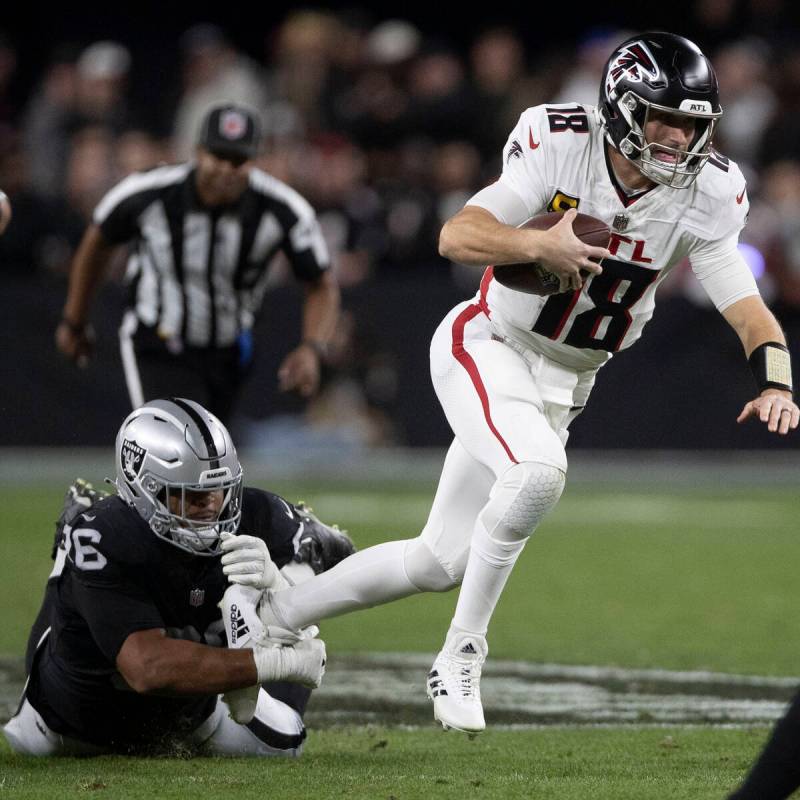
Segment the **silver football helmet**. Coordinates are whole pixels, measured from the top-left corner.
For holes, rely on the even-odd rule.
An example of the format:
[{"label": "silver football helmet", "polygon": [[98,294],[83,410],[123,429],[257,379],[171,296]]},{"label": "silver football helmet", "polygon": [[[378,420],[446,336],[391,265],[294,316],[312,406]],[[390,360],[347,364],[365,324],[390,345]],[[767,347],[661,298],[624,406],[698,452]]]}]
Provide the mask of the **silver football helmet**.
[{"label": "silver football helmet", "polygon": [[217,418],[196,402],[179,398],[153,400],[132,412],[123,422],[116,439],[116,486],[119,496],[140,514],[157,536],[178,547],[196,555],[212,556],[220,553],[220,537],[223,532],[236,533],[241,517],[242,469],[229,433]]}]

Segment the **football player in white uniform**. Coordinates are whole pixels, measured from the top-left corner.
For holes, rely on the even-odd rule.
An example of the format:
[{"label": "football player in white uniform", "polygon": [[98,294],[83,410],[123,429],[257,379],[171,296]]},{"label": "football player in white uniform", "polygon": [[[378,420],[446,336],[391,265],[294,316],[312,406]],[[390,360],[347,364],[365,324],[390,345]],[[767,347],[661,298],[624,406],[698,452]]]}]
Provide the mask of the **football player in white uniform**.
[{"label": "football player in white uniform", "polygon": [[[716,78],[711,64],[692,42],[668,33],[636,35],[616,48],[604,70],[598,107],[575,105],[540,106],[524,111],[505,148],[502,177],[479,193],[442,228],[441,254],[458,262],[475,265],[540,262],[559,278],[561,292],[545,298],[501,287],[488,267],[476,297],[453,308],[436,331],[431,346],[431,376],[454,435],[428,521],[419,538],[382,544],[351,556],[329,572],[288,590],[270,591],[258,610],[265,624],[298,628],[328,617],[422,591],[443,591],[462,583],[452,624],[427,679],[435,716],[445,726],[476,733],[485,727],[479,688],[488,624],[507,579],[529,536],[560,498],[568,465],[564,451],[569,425],[586,404],[597,370],[617,351],[632,345],[653,313],[655,289],[673,267],[686,256],[707,293],[741,339],[758,384],[758,396],[744,406],[739,422],[753,416],[781,435],[797,427],[800,411],[793,401],[790,362],[781,328],[763,303],[749,269],[736,248],[748,211],[745,182],[737,166],[711,149],[712,133],[721,112]],[[614,229],[607,250],[582,243],[573,233],[572,222],[577,208],[607,222]],[[566,212],[558,224],[545,231],[517,227],[547,209]],[[589,259],[603,258],[602,268]]]}]

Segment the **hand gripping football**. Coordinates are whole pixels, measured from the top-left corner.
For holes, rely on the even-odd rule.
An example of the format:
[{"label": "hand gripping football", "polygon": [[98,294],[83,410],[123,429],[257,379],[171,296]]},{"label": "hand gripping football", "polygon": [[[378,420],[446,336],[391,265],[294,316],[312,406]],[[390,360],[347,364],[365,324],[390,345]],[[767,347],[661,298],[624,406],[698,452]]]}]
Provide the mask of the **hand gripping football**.
[{"label": "hand gripping football", "polygon": [[[555,275],[536,262],[525,263],[507,264],[494,266],[493,271],[494,278],[502,285],[520,292],[544,296],[559,293],[559,280]],[[573,231],[580,240],[592,246],[607,247],[610,239],[610,229],[603,221],[587,214],[577,213],[572,223]],[[521,227],[547,230],[557,223],[563,216],[558,212],[549,212],[533,217]],[[584,277],[589,273],[581,272]]]}]

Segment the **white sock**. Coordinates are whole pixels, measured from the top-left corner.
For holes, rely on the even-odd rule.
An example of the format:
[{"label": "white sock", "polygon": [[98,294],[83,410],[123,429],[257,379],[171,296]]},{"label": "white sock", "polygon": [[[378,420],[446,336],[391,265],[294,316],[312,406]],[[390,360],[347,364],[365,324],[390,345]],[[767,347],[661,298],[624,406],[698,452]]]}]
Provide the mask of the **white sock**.
[{"label": "white sock", "polygon": [[342,561],[332,569],[315,576],[312,580],[282,590],[270,592],[270,606],[279,621],[291,629],[298,629],[321,620],[405,597],[420,591],[409,579],[404,568],[404,554],[409,540],[401,540],[377,545],[355,553]]},{"label": "white sock", "polygon": [[480,517],[476,522],[466,569],[448,638],[452,633],[460,631],[485,635],[492,615],[509,576],[518,557],[524,548],[527,537],[513,542],[501,542],[491,537]]}]

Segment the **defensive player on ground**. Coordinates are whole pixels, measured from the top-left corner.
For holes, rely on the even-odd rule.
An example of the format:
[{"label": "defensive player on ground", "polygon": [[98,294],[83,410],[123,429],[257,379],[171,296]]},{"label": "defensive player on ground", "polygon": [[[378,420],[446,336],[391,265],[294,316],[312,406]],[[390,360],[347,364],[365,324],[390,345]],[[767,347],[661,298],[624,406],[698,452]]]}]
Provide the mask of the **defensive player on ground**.
[{"label": "defensive player on ground", "polygon": [[[306,733],[302,718],[311,687],[318,686],[324,672],[325,646],[306,632],[287,637],[280,647],[249,629],[237,607],[228,603],[223,617],[219,608],[227,583],[223,561],[248,551],[251,564],[269,547],[273,572],[280,566],[283,585],[314,576],[353,550],[346,536],[306,524],[307,513],[277,495],[242,485],[242,470],[230,436],[220,421],[195,402],[176,398],[149,402],[125,418],[116,440],[116,496],[108,497],[79,481],[69,489],[57,528],[54,565],[27,650],[28,681],[18,712],[4,728],[13,750],[32,755],[192,752],[220,755],[300,755]],[[224,556],[225,542],[239,529],[248,533],[236,539],[249,547]],[[235,702],[248,687],[255,687],[251,703]],[[332,532],[338,542],[335,548],[326,543]]]},{"label": "defensive player on ground", "polygon": [[[462,584],[451,626],[427,680],[435,716],[446,726],[477,732],[485,727],[479,688],[488,624],[507,579],[529,536],[558,501],[565,482],[568,426],[586,405],[597,371],[615,352],[632,345],[653,313],[655,289],[674,266],[687,256],[704,289],[740,338],[756,378],[757,396],[745,405],[738,421],[754,417],[781,435],[797,427],[800,411],[793,401],[790,359],[780,327],[761,299],[753,278],[736,245],[748,211],[745,182],[737,166],[710,148],[714,129],[721,112],[713,66],[690,40],[666,33],[646,33],[627,40],[613,52],[604,70],[598,106],[546,105],[525,110],[504,149],[502,177],[477,195],[443,227],[439,244],[443,256],[471,265],[539,262],[559,277],[562,292],[545,298],[501,287],[487,268],[476,297],[453,308],[436,331],[431,348],[431,372],[435,390],[456,437],[447,455],[428,522],[418,539],[383,544],[356,554],[331,571],[300,586],[269,592],[259,611],[265,623],[297,628],[327,617],[423,591],[443,591]],[[583,244],[570,225],[577,207],[614,228],[608,250]],[[517,227],[547,209],[566,212],[560,223],[545,231]],[[709,413],[699,398],[687,411]],[[604,258],[601,268],[590,258]]]}]

